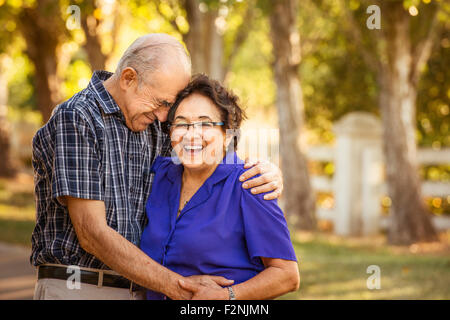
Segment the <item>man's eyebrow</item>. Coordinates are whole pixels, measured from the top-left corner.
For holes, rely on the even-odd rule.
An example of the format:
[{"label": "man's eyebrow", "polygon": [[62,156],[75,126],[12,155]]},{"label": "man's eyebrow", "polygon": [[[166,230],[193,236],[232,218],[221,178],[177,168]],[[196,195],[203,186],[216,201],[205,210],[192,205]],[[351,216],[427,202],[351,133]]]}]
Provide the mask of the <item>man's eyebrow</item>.
[{"label": "man's eyebrow", "polygon": [[158,104],[163,105],[166,107],[170,107],[174,104],[171,102],[166,101],[168,100],[162,99],[157,99]]}]

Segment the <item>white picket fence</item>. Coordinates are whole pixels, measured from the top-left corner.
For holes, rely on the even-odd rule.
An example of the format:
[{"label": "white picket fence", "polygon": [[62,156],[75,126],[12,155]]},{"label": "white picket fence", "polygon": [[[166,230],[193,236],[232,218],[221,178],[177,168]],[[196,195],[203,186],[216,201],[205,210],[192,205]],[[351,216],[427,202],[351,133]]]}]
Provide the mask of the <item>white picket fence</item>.
[{"label": "white picket fence", "polygon": [[[374,234],[388,227],[389,218],[382,215],[381,199],[386,193],[386,186],[383,180],[383,161],[381,133],[381,125],[379,119],[370,114],[362,112],[355,112],[346,115],[335,124],[336,144],[332,146],[316,146],[308,148],[307,152],[308,160],[334,163],[335,173],[331,179],[326,176],[312,176],[312,185],[315,190],[334,194],[334,208],[327,209],[318,207],[317,214],[319,219],[329,220],[333,223],[335,233],[342,235],[367,235]],[[450,149],[418,149],[418,164],[429,165],[450,164]],[[425,181],[422,185],[423,196],[433,196],[446,197],[450,195],[450,183]],[[450,218],[443,216],[433,217],[433,222],[437,229],[450,229]]]}]

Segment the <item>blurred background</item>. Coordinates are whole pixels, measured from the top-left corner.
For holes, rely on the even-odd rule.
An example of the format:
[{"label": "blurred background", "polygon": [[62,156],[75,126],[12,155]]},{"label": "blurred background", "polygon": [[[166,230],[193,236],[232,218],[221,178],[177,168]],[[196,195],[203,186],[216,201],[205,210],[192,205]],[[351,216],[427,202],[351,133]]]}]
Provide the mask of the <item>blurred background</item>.
[{"label": "blurred background", "polygon": [[284,190],[280,203],[287,217],[299,261],[301,280],[300,290],[282,297],[286,299],[450,299],[450,3],[443,0],[272,0],[162,0],[158,1],[122,0],[75,1],[61,0],[0,0],[0,299],[30,299],[33,293],[35,274],[28,261],[35,215],[31,161],[31,140],[37,129],[47,121],[56,105],[86,87],[94,70],[114,71],[121,54],[138,37],[147,33],[162,32],[173,35],[185,44],[192,58],[194,73],[203,72],[223,82],[239,96],[248,116],[238,151],[242,156],[254,156],[277,163],[284,173]]}]

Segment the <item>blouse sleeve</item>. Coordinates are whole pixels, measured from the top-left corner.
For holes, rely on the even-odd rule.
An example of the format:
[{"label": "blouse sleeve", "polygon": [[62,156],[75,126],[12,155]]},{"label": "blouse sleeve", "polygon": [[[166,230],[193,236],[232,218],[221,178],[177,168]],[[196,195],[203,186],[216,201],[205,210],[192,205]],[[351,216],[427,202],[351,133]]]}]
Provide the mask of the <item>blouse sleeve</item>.
[{"label": "blouse sleeve", "polygon": [[290,236],[289,230],[283,213],[278,205],[276,200],[263,200],[264,194],[252,195],[249,190],[242,189],[241,204],[241,208],[244,226],[244,229],[248,252],[253,262],[256,262],[259,257],[274,258],[297,261],[297,260]]},{"label": "blouse sleeve", "polygon": [[152,167],[151,165],[150,173],[155,173],[160,170],[163,170],[163,168],[168,169],[166,168],[170,165],[171,159],[171,158],[164,157],[162,156],[158,156],[154,161]]}]

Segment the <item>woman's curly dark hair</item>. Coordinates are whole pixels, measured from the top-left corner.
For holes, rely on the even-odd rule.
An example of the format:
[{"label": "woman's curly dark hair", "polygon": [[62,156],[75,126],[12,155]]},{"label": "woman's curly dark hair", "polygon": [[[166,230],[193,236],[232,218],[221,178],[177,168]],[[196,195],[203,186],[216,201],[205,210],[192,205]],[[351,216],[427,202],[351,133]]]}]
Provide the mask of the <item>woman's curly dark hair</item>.
[{"label": "woman's curly dark hair", "polygon": [[188,85],[183,90],[179,92],[174,103],[171,107],[168,114],[168,122],[172,123],[174,119],[177,108],[184,99],[193,94],[196,93],[200,94],[210,99],[216,106],[220,112],[221,120],[224,124],[223,129],[225,130],[230,129],[234,130],[234,136],[233,140],[234,150],[236,149],[240,135],[240,126],[242,122],[246,117],[244,110],[239,105],[239,98],[232,91],[227,89],[219,82],[210,78],[204,74],[198,74],[193,77]]}]

